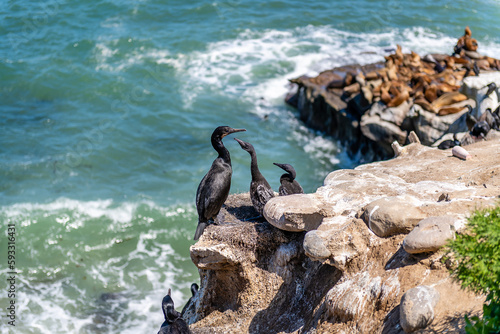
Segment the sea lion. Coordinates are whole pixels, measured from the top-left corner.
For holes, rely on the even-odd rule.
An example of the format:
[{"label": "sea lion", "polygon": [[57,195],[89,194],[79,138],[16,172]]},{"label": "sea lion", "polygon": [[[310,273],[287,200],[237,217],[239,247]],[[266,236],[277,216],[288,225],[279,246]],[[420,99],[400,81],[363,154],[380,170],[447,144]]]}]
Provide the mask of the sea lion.
[{"label": "sea lion", "polygon": [[469,36],[470,38],[471,34],[471,31],[469,27],[470,26],[467,26],[465,27],[464,36]]},{"label": "sea lion", "polygon": [[420,106],[425,110],[433,113],[437,113],[435,109],[424,97],[421,97],[414,100],[414,104],[416,104]]},{"label": "sea lion", "polygon": [[348,95],[351,95],[359,93],[360,91],[361,85],[357,82],[354,83],[348,86],[344,87],[343,92]]},{"label": "sea lion", "polygon": [[431,103],[435,101],[438,98],[437,93],[437,86],[434,84],[432,84],[426,88],[425,91],[424,95],[428,102],[429,101]]},{"label": "sea lion", "polygon": [[438,114],[439,116],[443,116],[457,113],[463,110],[465,108],[461,107],[444,107],[439,109]]},{"label": "sea lion", "polygon": [[411,97],[407,89],[405,87],[401,92],[392,99],[387,104],[388,107],[396,107],[400,105]]},{"label": "sea lion", "polygon": [[385,104],[387,105],[391,100],[392,98],[390,94],[389,93],[389,87],[382,85],[380,89],[381,94],[380,97],[381,101]]},{"label": "sea lion", "polygon": [[470,51],[477,51],[478,47],[478,44],[476,39],[472,38],[465,38],[465,50]]},{"label": "sea lion", "polygon": [[438,110],[443,107],[446,106],[459,102],[466,100],[467,100],[467,96],[458,92],[459,91],[455,91],[453,92],[449,92],[442,95],[432,103],[433,108],[437,110]]}]

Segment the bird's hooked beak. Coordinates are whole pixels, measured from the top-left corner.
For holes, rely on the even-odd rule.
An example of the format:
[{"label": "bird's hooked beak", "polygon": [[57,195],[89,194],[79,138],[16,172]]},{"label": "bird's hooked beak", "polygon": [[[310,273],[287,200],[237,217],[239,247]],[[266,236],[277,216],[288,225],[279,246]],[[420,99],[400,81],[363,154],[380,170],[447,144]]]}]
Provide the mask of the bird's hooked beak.
[{"label": "bird's hooked beak", "polygon": [[278,163],[272,163],[275,165],[283,169],[284,169],[285,165],[284,167],[284,164]]},{"label": "bird's hooked beak", "polygon": [[221,138],[223,138],[228,135],[233,133],[246,131],[246,129],[235,129],[231,128],[228,132],[222,135]]}]

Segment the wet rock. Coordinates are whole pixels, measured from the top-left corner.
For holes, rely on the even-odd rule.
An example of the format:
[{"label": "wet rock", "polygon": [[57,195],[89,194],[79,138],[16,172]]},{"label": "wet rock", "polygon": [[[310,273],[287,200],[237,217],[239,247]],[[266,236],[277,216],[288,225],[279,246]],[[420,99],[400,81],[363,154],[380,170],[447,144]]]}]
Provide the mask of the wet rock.
[{"label": "wet rock", "polygon": [[402,297],[400,305],[400,322],[401,326],[406,333],[411,333],[419,329],[427,327],[434,319],[434,308],[439,300],[439,292],[430,286],[421,285],[407,291]]},{"label": "wet rock", "polygon": [[438,217],[430,217],[420,221],[417,225],[405,238],[403,242],[403,247],[405,251],[412,254],[435,251],[446,244],[447,240],[454,238],[455,234],[454,223],[455,219],[448,216],[440,216]]},{"label": "wet rock", "polygon": [[403,197],[387,197],[376,200],[367,205],[363,210],[362,215],[362,219],[373,232],[380,237],[386,237],[402,233],[408,233],[421,220],[426,217],[417,206],[418,202],[415,197],[407,196]]},{"label": "wet rock", "polygon": [[274,226],[282,230],[295,232],[315,230],[321,223],[325,215],[325,211],[321,202],[314,195],[306,194],[296,194],[294,195],[274,197],[266,203],[263,214],[267,221]]}]

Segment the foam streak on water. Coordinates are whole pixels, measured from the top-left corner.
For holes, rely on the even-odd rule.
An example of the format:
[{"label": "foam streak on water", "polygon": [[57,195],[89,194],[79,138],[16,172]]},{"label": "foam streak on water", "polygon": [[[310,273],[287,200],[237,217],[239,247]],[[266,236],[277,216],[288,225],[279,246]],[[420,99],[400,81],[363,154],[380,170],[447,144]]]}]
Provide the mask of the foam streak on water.
[{"label": "foam streak on water", "polygon": [[[191,228],[185,226],[186,221],[194,221],[194,208],[189,206],[161,207],[150,201],[115,204],[111,199],[86,202],[64,198],[46,204],[24,203],[1,207],[0,214],[2,221],[15,224],[17,228],[16,246],[17,283],[17,333],[139,333],[154,332],[162,321],[161,300],[170,287],[173,291],[173,297],[179,309],[188,298],[190,282],[196,282],[195,268],[186,269]],[[6,281],[2,280],[0,288],[3,292],[7,289]],[[8,269],[1,269],[0,276],[6,277]],[[6,326],[0,332],[8,333]],[[89,235],[93,235],[92,240],[86,239]],[[2,294],[0,300],[6,300]]]}]

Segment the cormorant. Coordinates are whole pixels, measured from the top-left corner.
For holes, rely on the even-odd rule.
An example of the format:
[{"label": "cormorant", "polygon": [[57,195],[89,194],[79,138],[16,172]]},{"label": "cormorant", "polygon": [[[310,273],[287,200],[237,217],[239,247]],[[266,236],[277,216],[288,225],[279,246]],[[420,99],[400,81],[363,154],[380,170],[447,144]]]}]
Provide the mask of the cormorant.
[{"label": "cormorant", "polygon": [[198,186],[196,197],[196,203],[198,214],[198,225],[195,233],[194,240],[198,240],[208,223],[215,220],[221,208],[228,196],[230,188],[232,171],[231,161],[229,151],[223,146],[222,139],[228,135],[236,132],[247,131],[244,129],[235,129],[228,126],[219,126],[214,131],[211,137],[211,141],[213,148],[219,153],[218,157],[214,160],[210,169]]},{"label": "cormorant", "polygon": [[478,67],[477,62],[474,61],[473,66],[473,70],[476,76],[479,76],[480,72],[479,65]]},{"label": "cormorant", "polygon": [[456,134],[455,132],[453,135],[453,140],[445,140],[438,145],[438,149],[443,149],[441,150],[452,148],[456,146],[461,146],[461,144],[459,140],[457,139]]},{"label": "cormorant", "polygon": [[492,113],[490,108],[487,108],[483,114],[480,118],[479,121],[485,121],[491,129],[493,129],[498,130],[500,125],[500,119],[498,115],[493,112]]},{"label": "cormorant", "polygon": [[497,86],[496,86],[495,82],[491,82],[491,83],[487,85],[488,89],[484,97],[485,98],[489,96],[492,92],[496,90]]},{"label": "cormorant", "polygon": [[268,200],[274,197],[274,193],[271,187],[267,181],[264,177],[260,172],[258,166],[256,153],[254,148],[251,144],[238,139],[234,138],[240,145],[242,149],[246,151],[250,154],[251,158],[251,172],[252,180],[250,186],[250,195],[252,203],[255,209],[262,215],[264,207]]},{"label": "cormorant", "polygon": [[466,124],[469,131],[471,131],[475,124],[478,122],[476,118],[472,115],[473,111],[473,108],[469,105],[467,105],[468,111],[466,115]]},{"label": "cormorant", "polygon": [[183,308],[181,312],[181,316],[184,316],[185,313],[193,298],[194,298],[198,291],[199,287],[196,283],[193,283],[191,286],[192,297],[190,297],[188,301]]},{"label": "cormorant", "polygon": [[475,137],[486,137],[487,133],[490,131],[490,127],[488,123],[485,121],[478,121],[473,127],[471,131],[471,135]]},{"label": "cormorant", "polygon": [[281,168],[287,172],[280,177],[280,183],[279,192],[280,196],[284,196],[294,194],[300,194],[304,193],[303,189],[300,185],[295,179],[296,175],[296,172],[292,165],[288,164],[272,163]]},{"label": "cormorant", "polygon": [[192,333],[180,313],[176,311],[174,307],[174,303],[171,297],[171,290],[169,289],[167,295],[163,298],[162,303],[162,308],[164,315],[165,320],[161,326],[158,334],[188,334]]}]

